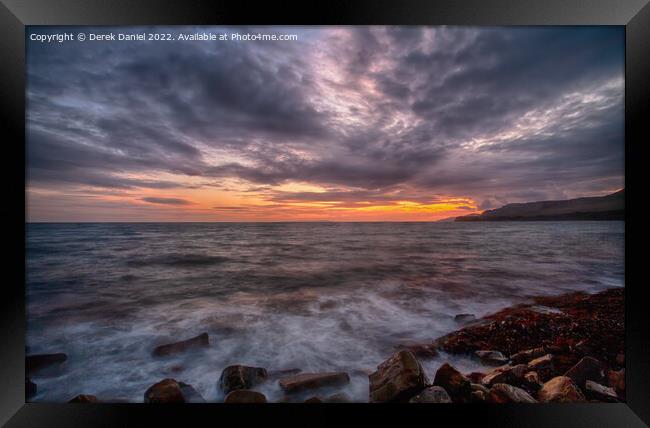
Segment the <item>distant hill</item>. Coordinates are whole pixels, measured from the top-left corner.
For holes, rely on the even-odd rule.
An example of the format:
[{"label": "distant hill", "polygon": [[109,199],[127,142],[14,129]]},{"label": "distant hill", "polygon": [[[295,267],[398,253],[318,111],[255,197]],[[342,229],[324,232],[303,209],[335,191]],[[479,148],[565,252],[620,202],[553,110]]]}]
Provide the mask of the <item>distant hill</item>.
[{"label": "distant hill", "polygon": [[496,209],[484,211],[483,213],[457,217],[454,221],[543,221],[566,220],[624,220],[624,212],[625,200],[624,189],[612,194],[600,197],[588,197],[556,201],[545,201],[522,203],[512,203]]}]

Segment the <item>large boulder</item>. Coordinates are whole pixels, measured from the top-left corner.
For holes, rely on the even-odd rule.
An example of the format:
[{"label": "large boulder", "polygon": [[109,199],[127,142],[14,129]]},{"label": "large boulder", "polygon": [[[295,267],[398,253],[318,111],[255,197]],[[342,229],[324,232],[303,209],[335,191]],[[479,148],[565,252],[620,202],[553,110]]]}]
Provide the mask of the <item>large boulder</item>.
[{"label": "large boulder", "polygon": [[509,359],[502,354],[501,352],[492,350],[476,350],[475,354],[483,363],[491,365],[502,365],[508,363]]},{"label": "large boulder", "polygon": [[410,351],[404,350],[398,352],[377,366],[377,370],[369,375],[369,402],[375,402],[406,401],[426,387],[428,380],[422,367],[416,358]]},{"label": "large boulder", "polygon": [[510,385],[502,383],[497,383],[492,386],[487,397],[487,401],[491,403],[497,403],[501,404],[506,403],[533,403],[538,402],[527,392],[520,388]]},{"label": "large boulder", "polygon": [[93,395],[79,394],[67,402],[70,403],[97,403],[98,401],[97,397]]},{"label": "large boulder", "polygon": [[167,378],[149,387],[144,394],[144,403],[184,403],[188,402],[181,388],[181,385],[175,379]]},{"label": "large boulder", "polygon": [[421,392],[413,397],[408,401],[411,403],[453,403],[450,397],[443,387],[436,386],[432,386],[425,389]]},{"label": "large boulder", "polygon": [[546,354],[546,355],[536,358],[528,362],[527,366],[527,370],[536,372],[538,376],[541,381],[546,381],[552,378],[555,374],[555,369],[554,362],[552,354]]},{"label": "large boulder", "polygon": [[586,397],[588,398],[606,402],[618,402],[619,400],[616,392],[613,388],[607,387],[597,383],[590,380],[587,380],[585,384],[585,389],[584,389]]},{"label": "large boulder", "polygon": [[67,355],[64,353],[55,353],[53,354],[44,354],[30,355],[26,356],[25,363],[26,374],[30,375],[47,368],[56,367],[61,367],[67,359]]},{"label": "large boulder", "polygon": [[207,333],[203,333],[195,337],[186,340],[158,346],[153,350],[153,356],[167,356],[183,352],[192,349],[203,348],[209,346],[209,337]]},{"label": "large boulder", "polygon": [[544,347],[539,347],[537,348],[529,349],[518,352],[510,357],[512,364],[525,364],[536,358],[542,357],[547,354],[547,353]]},{"label": "large boulder", "polygon": [[538,398],[540,402],[580,402],[585,401],[585,397],[572,379],[565,376],[559,376],[554,378],[553,378],[544,384],[538,393]]},{"label": "large boulder", "polygon": [[349,375],[344,372],[330,372],[328,373],[303,373],[281,379],[278,382],[280,386],[286,393],[290,393],[330,386],[337,386],[349,383],[350,379]]},{"label": "large boulder", "polygon": [[232,391],[225,396],[224,403],[268,403],[265,395],[259,392],[250,390],[240,389]]},{"label": "large boulder", "polygon": [[437,386],[440,386],[446,390],[455,403],[465,403],[471,401],[471,394],[472,392],[470,380],[448,363],[444,363],[436,372],[433,384]]},{"label": "large boulder", "polygon": [[185,383],[176,381],[175,379],[167,378],[153,385],[147,389],[144,395],[144,403],[189,403],[206,402],[203,398],[192,386]]},{"label": "large boulder", "polygon": [[224,394],[227,394],[232,391],[239,389],[250,389],[254,386],[266,380],[268,376],[266,369],[257,367],[252,367],[240,365],[233,365],[225,368],[222,373],[219,380],[219,387]]},{"label": "large boulder", "polygon": [[488,387],[498,383],[505,383],[518,385],[524,381],[524,375],[527,371],[527,365],[522,364],[514,366],[507,365],[496,368],[484,376],[481,381],[482,384]]},{"label": "large boulder", "polygon": [[580,388],[584,388],[587,380],[595,381],[599,383],[604,380],[605,376],[603,365],[597,360],[591,357],[587,356],[584,357],[576,364],[567,371],[564,376],[571,378]]}]

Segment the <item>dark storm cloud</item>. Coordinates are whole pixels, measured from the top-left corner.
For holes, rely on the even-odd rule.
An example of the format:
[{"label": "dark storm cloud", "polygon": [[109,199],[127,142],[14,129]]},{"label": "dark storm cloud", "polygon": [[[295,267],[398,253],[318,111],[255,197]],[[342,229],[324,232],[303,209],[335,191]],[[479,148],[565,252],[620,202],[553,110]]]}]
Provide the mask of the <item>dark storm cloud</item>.
[{"label": "dark storm cloud", "polygon": [[[355,198],[379,201],[405,196],[425,204],[443,194],[468,195],[486,206],[497,203],[607,190],[623,180],[623,29],[611,27],[481,28],[449,27],[348,27],[341,29],[299,30],[301,43],[75,43],[48,45],[28,42],[28,97],[27,128],[28,172],[30,183],[39,187],[83,186],[124,189],[143,188],[164,189],[187,186],[179,182],[128,177],[144,172],[150,176],[167,173],[218,181],[229,178],[250,182],[273,201],[334,199],[346,203]],[[330,189],[327,193],[273,192],[269,188],[289,181],[309,182]]]}]

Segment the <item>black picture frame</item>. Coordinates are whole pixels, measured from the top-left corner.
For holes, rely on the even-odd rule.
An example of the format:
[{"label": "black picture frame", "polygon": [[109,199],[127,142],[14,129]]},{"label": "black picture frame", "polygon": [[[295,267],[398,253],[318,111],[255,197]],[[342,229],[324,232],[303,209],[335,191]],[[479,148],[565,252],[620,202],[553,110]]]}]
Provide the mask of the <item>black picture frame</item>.
[{"label": "black picture frame", "polygon": [[[633,180],[633,174],[643,173],[641,149],[650,139],[645,113],[650,102],[650,8],[647,0],[492,0],[434,1],[418,0],[347,0],[295,3],[272,1],[256,4],[246,1],[102,0],[0,0],[0,94],[5,152],[3,168],[4,278],[0,303],[0,375],[2,394],[0,405],[0,422],[9,427],[30,426],[137,426],[176,423],[190,426],[199,419],[216,424],[223,423],[223,417],[235,417],[241,421],[279,419],[281,423],[298,424],[351,422],[368,424],[379,422],[417,423],[416,418],[435,424],[452,420],[454,424],[476,423],[485,426],[642,427],[650,423],[650,317],[644,293],[645,281],[630,281],[639,270],[643,235],[640,230],[640,205],[646,200],[644,181]],[[625,105],[626,241],[626,380],[627,402],[615,404],[473,405],[421,406],[348,404],[330,405],[300,405],[294,404],[247,406],[209,404],[161,405],[113,404],[88,404],[84,405],[25,403],[24,381],[25,331],[25,259],[25,25],[133,25],[137,24],[331,24],[514,25],[623,25],[626,33]],[[634,210],[637,220],[630,218]]]}]

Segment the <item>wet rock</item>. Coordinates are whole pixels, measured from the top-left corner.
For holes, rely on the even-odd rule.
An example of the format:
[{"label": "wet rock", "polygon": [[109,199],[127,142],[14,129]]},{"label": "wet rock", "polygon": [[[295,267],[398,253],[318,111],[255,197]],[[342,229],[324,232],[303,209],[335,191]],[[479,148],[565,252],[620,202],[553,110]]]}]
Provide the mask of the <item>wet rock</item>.
[{"label": "wet rock", "polygon": [[520,386],[528,392],[534,394],[536,394],[542,386],[542,384],[536,372],[528,372],[524,374],[524,378]]},{"label": "wet rock", "polygon": [[551,379],[555,374],[555,368],[553,359],[553,355],[549,354],[544,355],[544,356],[536,358],[530,361],[527,365],[528,371],[533,371],[537,373],[541,381],[545,381]]},{"label": "wet rock", "polygon": [[279,380],[280,387],[287,393],[291,393],[311,389],[329,386],[337,386],[349,383],[350,379],[348,374],[344,372],[332,372],[328,373],[304,373],[284,378]]},{"label": "wet rock", "polygon": [[489,393],[489,388],[479,383],[471,383],[470,386],[473,391],[475,390],[479,390],[487,393],[488,391]]},{"label": "wet rock", "polygon": [[514,366],[507,365],[499,367],[488,373],[481,381],[482,384],[489,387],[498,383],[505,383],[519,385],[524,379],[524,374],[529,370],[526,364],[522,364]]},{"label": "wet rock", "polygon": [[602,382],[605,376],[602,364],[597,360],[588,356],[583,358],[574,366],[567,371],[564,376],[571,378],[580,388],[584,388],[586,381],[591,380],[597,382]]},{"label": "wet rock", "polygon": [[487,397],[487,401],[491,403],[497,403],[501,404],[506,403],[535,403],[537,402],[529,393],[522,389],[514,386],[502,383],[497,383],[492,386]]},{"label": "wet rock", "polygon": [[471,402],[474,403],[480,403],[485,402],[487,398],[487,394],[483,391],[477,390],[476,391],[472,391],[471,398]]},{"label": "wet rock", "polygon": [[409,342],[400,344],[396,348],[399,350],[407,350],[417,357],[425,359],[429,358],[433,358],[438,356],[438,351],[433,343],[412,343]]},{"label": "wet rock", "polygon": [[461,314],[457,314],[454,318],[455,321],[460,324],[468,324],[472,322],[476,321],[477,317],[473,314],[467,313],[463,313]]},{"label": "wet rock", "polygon": [[618,394],[623,395],[625,394],[625,369],[622,369],[618,371],[609,370],[607,374],[607,384],[618,392]]},{"label": "wet rock", "polygon": [[587,380],[585,384],[585,394],[587,398],[594,399],[599,401],[612,402],[619,402],[618,397],[616,391],[612,388],[604,386],[591,380]]},{"label": "wet rock", "polygon": [[450,397],[444,388],[437,386],[432,386],[427,388],[426,388],[421,392],[413,397],[408,401],[411,403],[453,403]]},{"label": "wet rock", "polygon": [[433,384],[437,386],[440,386],[446,390],[452,399],[454,403],[465,403],[471,401],[471,384],[470,380],[449,364],[445,363],[437,370]]},{"label": "wet rock", "polygon": [[565,376],[559,376],[554,378],[553,378],[544,384],[538,393],[538,398],[540,402],[580,402],[585,401],[585,397],[572,379]]},{"label": "wet rock", "polygon": [[28,378],[25,378],[25,396],[26,400],[28,400],[34,396],[37,392],[37,385]]},{"label": "wet rock", "polygon": [[481,383],[482,379],[487,375],[484,373],[477,372],[473,372],[467,375],[465,375],[469,378],[472,383]]},{"label": "wet rock", "polygon": [[42,354],[32,355],[26,356],[25,365],[26,373],[30,375],[47,368],[54,367],[60,367],[67,359],[67,355],[64,353],[55,353],[53,354]]},{"label": "wet rock", "polygon": [[538,347],[536,348],[530,349],[518,352],[510,357],[512,364],[525,364],[536,358],[542,357],[547,354],[547,353],[544,347]]},{"label": "wet rock", "polygon": [[376,402],[403,401],[410,399],[414,395],[424,389],[428,382],[428,380],[422,367],[414,355],[410,351],[403,350],[398,352],[377,366],[377,370],[369,375],[369,402]]},{"label": "wet rock", "polygon": [[224,403],[268,403],[265,395],[259,392],[250,390],[242,389],[238,389],[232,391],[225,396]]},{"label": "wet rock", "polygon": [[98,401],[97,397],[93,395],[91,395],[79,394],[67,402],[70,403],[97,403]]},{"label": "wet rock", "polygon": [[207,333],[203,333],[195,337],[185,340],[173,343],[157,346],[153,351],[153,356],[159,357],[171,355],[183,352],[192,349],[204,348],[209,346],[209,337]]},{"label": "wet rock", "polygon": [[153,385],[147,389],[144,395],[144,403],[183,403],[187,402],[180,385],[175,379],[167,378]]},{"label": "wet rock", "polygon": [[234,390],[241,389],[250,389],[254,386],[266,380],[268,376],[266,369],[262,368],[239,365],[233,365],[225,368],[220,377],[218,386],[225,395]]},{"label": "wet rock", "polygon": [[485,364],[498,365],[502,365],[508,363],[508,358],[504,356],[501,352],[497,351],[489,350],[479,350],[475,351],[475,355]]}]

